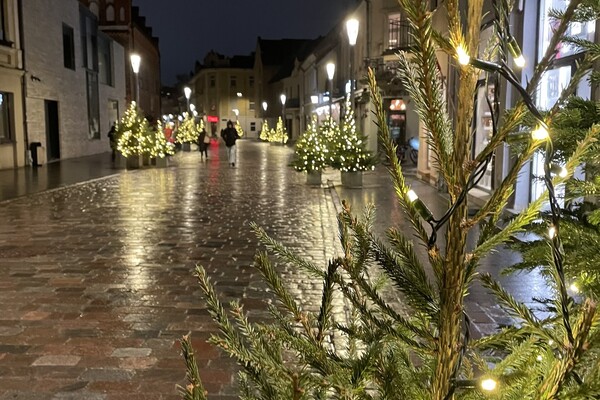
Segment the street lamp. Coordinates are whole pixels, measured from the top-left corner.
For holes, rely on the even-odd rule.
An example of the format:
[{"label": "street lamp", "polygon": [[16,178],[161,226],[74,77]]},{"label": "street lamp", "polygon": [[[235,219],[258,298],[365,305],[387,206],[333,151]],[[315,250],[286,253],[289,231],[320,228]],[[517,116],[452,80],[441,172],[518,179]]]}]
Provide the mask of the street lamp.
[{"label": "street lamp", "polygon": [[139,108],[139,72],[141,63],[141,59],[140,55],[134,53],[130,55],[130,60],[132,69],[135,75],[136,81],[136,104]]},{"label": "street lamp", "polygon": [[356,45],[359,28],[359,22],[356,18],[352,18],[346,21],[346,26],[349,44],[350,46],[350,92],[351,106],[353,111],[354,105],[354,94],[355,90],[353,65],[354,59],[354,46]]},{"label": "street lamp", "polygon": [[190,110],[190,102],[191,92],[192,92],[191,88],[187,87],[184,87],[184,94],[186,98],[187,104],[187,109]]},{"label": "street lamp", "polygon": [[285,94],[281,94],[280,96],[280,100],[282,105],[282,116],[285,121],[285,108],[286,100],[287,98]]},{"label": "street lamp", "polygon": [[335,73],[335,64],[333,63],[329,63],[326,65],[326,69],[330,87],[329,90],[329,110],[330,118],[333,118],[332,113],[332,104],[333,84],[333,80]]},{"label": "street lamp", "polygon": [[263,114],[263,118],[266,119],[266,114],[268,106],[268,103],[265,101],[262,102],[262,107],[264,112]]}]

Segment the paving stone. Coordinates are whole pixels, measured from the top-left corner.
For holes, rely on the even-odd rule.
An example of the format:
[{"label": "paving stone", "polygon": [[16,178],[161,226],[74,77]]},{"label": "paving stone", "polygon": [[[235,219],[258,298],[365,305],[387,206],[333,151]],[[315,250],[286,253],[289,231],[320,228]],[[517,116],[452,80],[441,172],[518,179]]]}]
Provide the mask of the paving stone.
[{"label": "paving stone", "polygon": [[77,356],[65,355],[47,355],[37,358],[32,364],[32,366],[74,366],[78,364],[82,357]]},{"label": "paving stone", "polygon": [[119,348],[115,349],[111,355],[113,357],[121,357],[119,358],[128,357],[142,357],[149,356],[153,350],[149,348]]}]

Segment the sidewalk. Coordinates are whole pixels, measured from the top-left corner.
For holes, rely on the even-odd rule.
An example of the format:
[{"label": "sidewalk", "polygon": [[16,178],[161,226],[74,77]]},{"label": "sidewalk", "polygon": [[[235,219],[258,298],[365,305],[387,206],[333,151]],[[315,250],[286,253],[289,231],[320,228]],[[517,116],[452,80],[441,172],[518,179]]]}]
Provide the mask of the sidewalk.
[{"label": "sidewalk", "polygon": [[89,181],[119,173],[123,171],[114,168],[111,162],[111,154],[109,152],[95,155],[71,159],[61,160],[36,167],[27,166],[16,169],[0,170],[0,202],[56,188]]}]

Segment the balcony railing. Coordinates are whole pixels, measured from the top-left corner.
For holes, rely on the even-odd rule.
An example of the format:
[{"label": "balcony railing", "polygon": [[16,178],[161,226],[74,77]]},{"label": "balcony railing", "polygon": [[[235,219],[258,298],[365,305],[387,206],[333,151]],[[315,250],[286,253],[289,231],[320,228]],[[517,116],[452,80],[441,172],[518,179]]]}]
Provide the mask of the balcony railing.
[{"label": "balcony railing", "polygon": [[389,22],[388,43],[387,52],[392,52],[400,50],[404,50],[410,48],[414,43],[413,37],[410,34],[410,30],[409,23],[405,20],[390,20]]}]

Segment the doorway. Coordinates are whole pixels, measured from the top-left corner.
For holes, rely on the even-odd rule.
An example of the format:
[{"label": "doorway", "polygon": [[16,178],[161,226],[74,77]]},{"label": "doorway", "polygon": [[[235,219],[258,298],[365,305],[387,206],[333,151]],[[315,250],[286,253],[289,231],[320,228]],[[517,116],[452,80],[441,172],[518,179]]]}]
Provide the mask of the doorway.
[{"label": "doorway", "polygon": [[59,126],[58,105],[58,101],[45,100],[45,111],[46,133],[47,155],[47,160],[51,161],[60,159],[60,147]]}]

